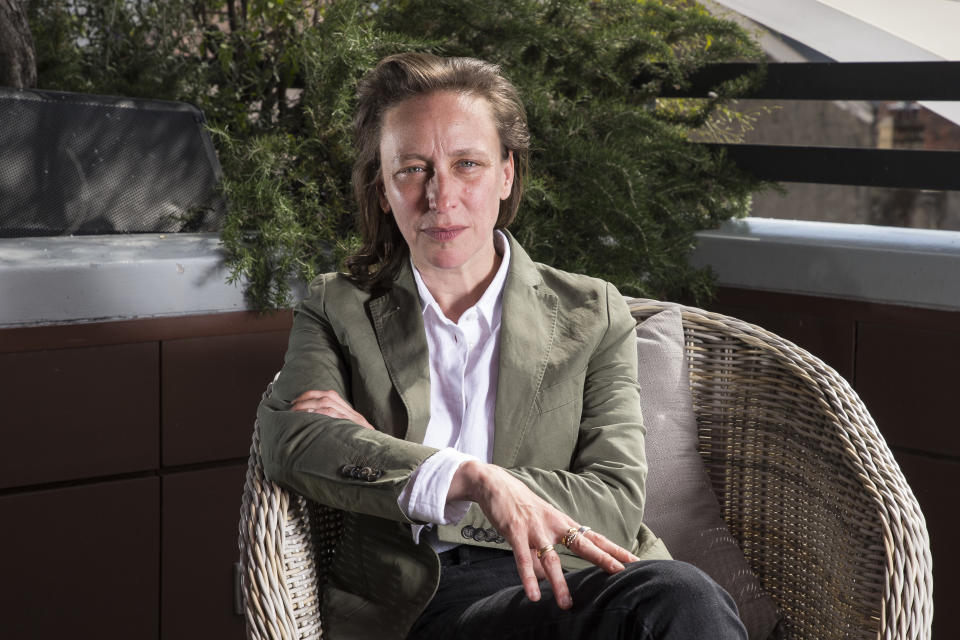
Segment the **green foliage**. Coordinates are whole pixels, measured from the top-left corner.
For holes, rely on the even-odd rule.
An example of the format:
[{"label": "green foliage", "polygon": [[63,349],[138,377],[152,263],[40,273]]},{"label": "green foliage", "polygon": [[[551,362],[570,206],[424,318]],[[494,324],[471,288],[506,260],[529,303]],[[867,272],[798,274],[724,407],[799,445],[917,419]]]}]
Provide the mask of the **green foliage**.
[{"label": "green foliage", "polygon": [[[734,24],[717,19],[690,0],[489,0],[467,3],[450,0],[319,1],[301,0],[73,0],[34,2],[33,26],[39,49],[41,87],[187,100],[201,106],[211,124],[224,172],[230,214],[222,235],[235,281],[246,277],[252,303],[261,309],[287,305],[289,278],[304,280],[336,267],[355,245],[350,177],[353,155],[350,127],[356,81],[383,56],[408,49],[478,57],[499,63],[519,88],[527,106],[533,145],[531,176],[513,231],[536,260],[611,280],[625,293],[660,298],[704,298],[711,289],[711,275],[687,264],[695,233],[746,211],[755,183],[737,172],[729,162],[690,142],[691,136],[717,125],[716,114],[752,81],[747,77],[715,88],[716,97],[705,100],[658,100],[660,87],[686,84],[691,73],[708,62],[760,58],[748,36]],[[88,7],[81,16],[64,7]]]},{"label": "green foliage", "polygon": [[38,77],[40,88],[107,94],[111,95],[174,99],[192,94],[204,81],[194,58],[180,50],[182,38],[194,25],[187,12],[181,11],[188,3],[182,0],[168,2],[109,0],[35,0],[29,4],[30,22],[37,50]]}]

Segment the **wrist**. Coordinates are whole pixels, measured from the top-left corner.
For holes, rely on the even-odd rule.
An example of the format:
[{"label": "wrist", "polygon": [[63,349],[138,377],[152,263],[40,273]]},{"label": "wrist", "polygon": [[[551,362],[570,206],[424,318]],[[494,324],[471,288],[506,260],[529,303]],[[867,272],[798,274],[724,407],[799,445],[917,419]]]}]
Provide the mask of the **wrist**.
[{"label": "wrist", "polygon": [[460,465],[454,475],[447,496],[447,500],[462,500],[474,502],[478,502],[484,486],[485,470],[488,465],[477,460],[467,460]]}]

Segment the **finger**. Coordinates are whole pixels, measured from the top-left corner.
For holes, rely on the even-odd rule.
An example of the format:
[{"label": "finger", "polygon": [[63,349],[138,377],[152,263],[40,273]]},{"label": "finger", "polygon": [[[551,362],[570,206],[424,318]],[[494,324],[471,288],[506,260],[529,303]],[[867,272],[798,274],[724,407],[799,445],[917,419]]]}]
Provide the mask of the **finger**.
[{"label": "finger", "polygon": [[348,417],[349,413],[342,407],[338,405],[332,404],[325,400],[309,399],[295,403],[291,408],[294,411],[313,413],[320,413],[329,417],[344,418]]},{"label": "finger", "polygon": [[532,549],[530,551],[531,557],[531,561],[535,575],[538,580],[545,580],[547,577],[542,564],[540,560],[536,556],[536,551]]},{"label": "finger", "polygon": [[331,390],[308,390],[303,393],[294,400],[294,403],[309,399],[340,398],[339,394],[335,391]]},{"label": "finger", "polygon": [[352,406],[341,398],[336,392],[330,391],[317,391],[315,390],[306,392],[294,400],[292,407],[300,407],[300,409],[311,408],[338,410],[342,412],[353,412]]},{"label": "finger", "polygon": [[508,541],[514,550],[514,554],[519,576],[524,589],[525,593],[529,600],[536,602],[541,599],[541,594],[539,586],[539,581],[534,571],[531,556],[527,546],[525,531],[523,536],[509,536]]},{"label": "finger", "polygon": [[554,549],[544,553],[540,559],[541,563],[552,588],[556,602],[561,609],[568,609],[572,607],[572,600],[569,589],[564,577],[558,553]]},{"label": "finger", "polygon": [[624,569],[623,564],[615,557],[595,544],[591,539],[586,536],[582,535],[573,543],[572,551],[582,558],[603,569],[609,573],[616,573]]},{"label": "finger", "polygon": [[[311,413],[318,413],[330,417],[348,420],[367,428],[373,429],[372,425],[361,414],[357,412],[345,401],[333,392],[313,391],[315,392],[307,392],[297,399],[291,407],[292,411]],[[328,393],[334,395],[315,395]],[[303,397],[309,393],[311,397]]]},{"label": "finger", "polygon": [[621,562],[637,562],[639,558],[624,548],[614,543],[601,534],[594,531],[588,531],[585,537],[595,544],[596,546]]}]

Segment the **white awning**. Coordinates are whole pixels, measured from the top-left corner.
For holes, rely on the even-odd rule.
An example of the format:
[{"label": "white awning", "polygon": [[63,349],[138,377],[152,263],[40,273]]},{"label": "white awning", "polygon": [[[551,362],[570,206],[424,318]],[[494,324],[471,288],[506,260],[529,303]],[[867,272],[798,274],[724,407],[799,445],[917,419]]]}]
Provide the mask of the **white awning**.
[{"label": "white awning", "polygon": [[[772,31],[781,34],[839,62],[925,61],[951,60],[960,62],[960,0],[713,0],[713,2],[736,12]],[[960,125],[960,102],[924,101],[923,106]]]},{"label": "white awning", "polygon": [[960,2],[952,0],[818,0],[823,4],[849,15],[946,60],[960,61]]}]

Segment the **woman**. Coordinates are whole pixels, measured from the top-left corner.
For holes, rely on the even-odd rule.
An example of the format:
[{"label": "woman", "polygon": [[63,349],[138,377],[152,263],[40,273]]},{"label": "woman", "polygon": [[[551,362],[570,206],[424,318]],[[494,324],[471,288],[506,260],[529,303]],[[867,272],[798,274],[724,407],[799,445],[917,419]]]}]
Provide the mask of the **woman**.
[{"label": "woman", "polygon": [[403,54],[384,59],[361,83],[355,127],[359,151],[353,177],[364,247],[348,261],[349,273],[319,277],[297,309],[284,368],[260,410],[264,467],[270,478],[317,501],[345,511],[345,528],[324,593],[324,625],[331,638],[588,637],[695,637],[708,628],[710,638],[746,637],[729,597],[699,571],[669,558],[663,546],[642,523],[646,463],[637,391],[634,323],[617,291],[608,283],[534,264],[505,229],[518,211],[529,147],[525,115],[515,89],[493,65],[472,59]]}]

